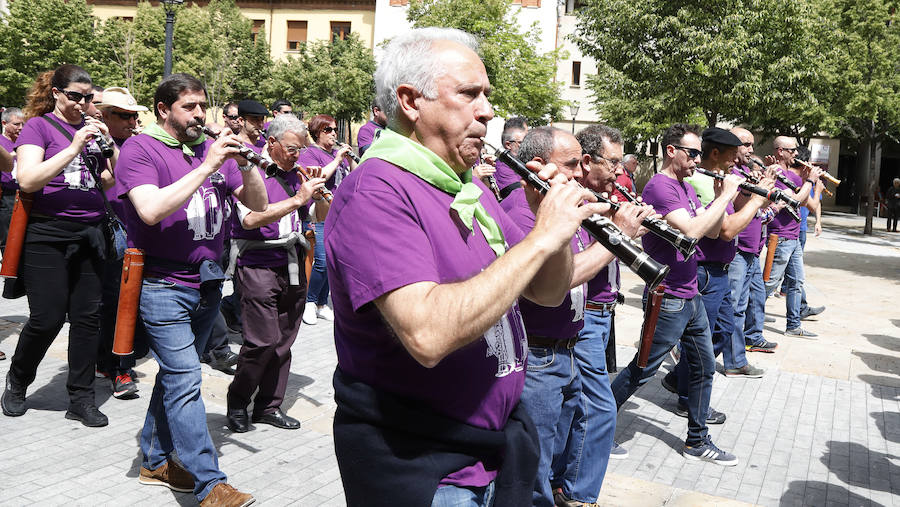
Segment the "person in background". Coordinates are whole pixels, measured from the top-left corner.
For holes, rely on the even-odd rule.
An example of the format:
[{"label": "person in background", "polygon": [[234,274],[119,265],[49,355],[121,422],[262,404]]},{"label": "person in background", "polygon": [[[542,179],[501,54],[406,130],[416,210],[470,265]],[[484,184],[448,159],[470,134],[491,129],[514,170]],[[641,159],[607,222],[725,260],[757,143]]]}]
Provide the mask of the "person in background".
[{"label": "person in background", "polygon": [[360,158],[364,155],[365,150],[369,147],[375,138],[377,131],[386,127],[387,123],[387,119],[384,113],[374,100],[371,107],[372,113],[372,119],[360,128],[357,135],[357,144]]}]

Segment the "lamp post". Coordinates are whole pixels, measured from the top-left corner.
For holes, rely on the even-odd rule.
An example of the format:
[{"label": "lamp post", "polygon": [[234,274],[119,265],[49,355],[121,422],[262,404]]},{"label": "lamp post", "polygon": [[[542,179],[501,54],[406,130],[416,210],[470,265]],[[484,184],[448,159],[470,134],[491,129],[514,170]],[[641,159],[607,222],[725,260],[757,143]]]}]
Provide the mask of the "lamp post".
[{"label": "lamp post", "polygon": [[164,66],[163,79],[167,77],[171,74],[172,68],[173,33],[176,8],[184,2],[184,0],[161,0],[166,13],[165,30],[165,43]]},{"label": "lamp post", "polygon": [[578,102],[574,102],[569,106],[569,110],[572,118],[572,132],[574,135],[576,117],[578,113],[580,108],[580,104]]}]

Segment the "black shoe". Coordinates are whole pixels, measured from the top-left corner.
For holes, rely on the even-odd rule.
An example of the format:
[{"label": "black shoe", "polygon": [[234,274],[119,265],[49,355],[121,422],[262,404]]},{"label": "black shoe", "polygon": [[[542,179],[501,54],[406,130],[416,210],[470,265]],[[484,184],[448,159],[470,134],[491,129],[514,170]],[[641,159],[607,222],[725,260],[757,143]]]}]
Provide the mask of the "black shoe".
[{"label": "black shoe", "polygon": [[254,415],[253,420],[254,423],[260,423],[272,425],[278,428],[291,430],[301,428],[301,422],[285,414],[279,407],[274,413],[264,414],[258,416]]},{"label": "black shoe", "polygon": [[238,361],[238,354],[236,354],[230,350],[228,350],[224,353],[220,354],[213,352],[210,353],[210,359],[208,362],[211,368],[221,371],[229,375],[234,375],[235,373],[234,367]]},{"label": "black shoe", "polygon": [[[723,424],[726,419],[726,415],[710,407],[708,415],[706,421],[707,424]],[[687,408],[679,404],[676,409],[675,412],[676,415],[687,418],[688,414]]]},{"label": "black shoe", "polygon": [[250,430],[249,417],[245,408],[233,409],[228,407],[227,412],[227,425],[230,430],[237,433],[244,433]]},{"label": "black shoe", "polygon": [[7,416],[16,417],[24,415],[27,409],[25,404],[26,392],[26,387],[20,385],[12,379],[12,374],[8,373],[6,379],[6,383],[4,392],[0,401],[0,406],[2,406],[2,412]]},{"label": "black shoe", "polygon": [[670,372],[661,379],[661,383],[664,388],[668,391],[674,394],[678,395],[677,382],[674,372]]},{"label": "black shoe", "polygon": [[220,310],[225,320],[226,326],[230,332],[237,334],[242,334],[242,323],[233,312],[225,310],[224,307]]},{"label": "black shoe", "polygon": [[108,418],[103,413],[99,411],[95,405],[83,403],[70,403],[69,407],[65,415],[65,419],[76,420],[81,422],[84,426],[91,427],[102,427],[108,425]]},{"label": "black shoe", "polygon": [[825,311],[825,306],[821,306],[817,307],[806,307],[801,310],[800,317],[801,320],[806,319],[806,318],[820,314]]}]

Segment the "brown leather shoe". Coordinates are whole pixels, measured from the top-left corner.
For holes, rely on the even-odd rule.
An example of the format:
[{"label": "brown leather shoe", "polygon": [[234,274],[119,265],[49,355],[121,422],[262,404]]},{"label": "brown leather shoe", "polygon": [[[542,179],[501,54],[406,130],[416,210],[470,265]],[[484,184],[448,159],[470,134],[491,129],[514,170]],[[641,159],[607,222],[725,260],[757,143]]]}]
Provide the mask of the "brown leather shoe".
[{"label": "brown leather shoe", "polygon": [[238,491],[227,483],[221,482],[216,484],[206,497],[200,503],[201,507],[243,507],[251,505],[255,500],[252,495]]},{"label": "brown leather shoe", "polygon": [[193,492],[194,486],[194,477],[186,470],[173,461],[167,461],[166,463],[154,470],[149,470],[143,467],[140,468],[139,483],[147,485],[156,485],[169,487],[172,491],[187,493]]}]

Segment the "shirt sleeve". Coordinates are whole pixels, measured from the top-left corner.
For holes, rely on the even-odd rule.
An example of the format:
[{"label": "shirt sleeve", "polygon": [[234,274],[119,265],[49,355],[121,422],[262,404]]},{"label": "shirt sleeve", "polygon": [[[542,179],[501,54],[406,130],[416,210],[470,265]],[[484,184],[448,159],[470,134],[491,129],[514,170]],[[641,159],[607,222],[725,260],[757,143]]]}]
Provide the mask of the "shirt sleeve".
[{"label": "shirt sleeve", "polygon": [[15,143],[15,148],[24,145],[34,145],[46,150],[49,143],[49,136],[44,135],[44,127],[48,123],[41,117],[35,117],[28,120],[22,129]]},{"label": "shirt sleeve", "polygon": [[642,195],[644,202],[653,206],[656,212],[663,216],[667,215],[673,211],[684,208],[683,200],[673,185],[663,184],[656,180],[652,186],[649,182]]},{"label": "shirt sleeve", "polygon": [[121,199],[132,189],[142,185],[149,184],[159,187],[159,175],[157,165],[150,153],[143,144],[132,138],[127,141],[122,147],[117,161],[115,173],[116,189],[114,194]]}]

